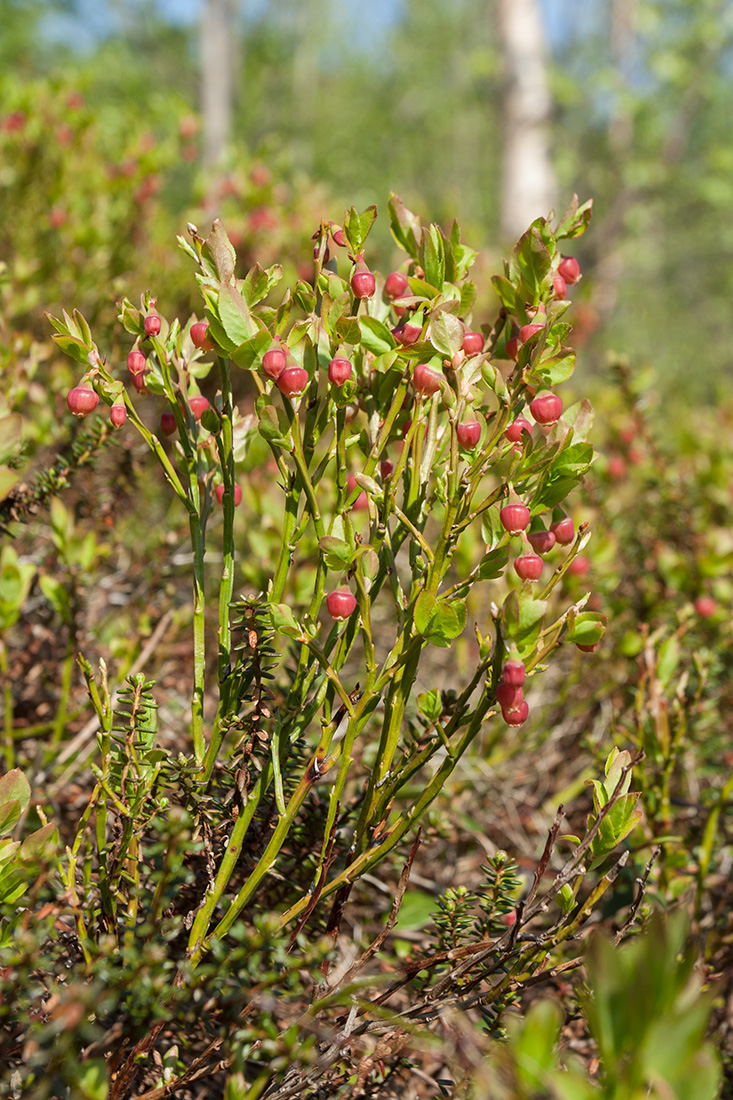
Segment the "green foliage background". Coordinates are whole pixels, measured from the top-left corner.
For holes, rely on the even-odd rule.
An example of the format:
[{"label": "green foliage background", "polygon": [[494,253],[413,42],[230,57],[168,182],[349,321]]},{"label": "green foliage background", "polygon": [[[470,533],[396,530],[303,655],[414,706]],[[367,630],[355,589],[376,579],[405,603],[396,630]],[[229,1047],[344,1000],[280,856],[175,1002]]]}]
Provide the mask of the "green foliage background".
[{"label": "green foliage background", "polygon": [[[633,5],[545,0],[543,7],[554,114],[552,119],[553,159],[562,198],[574,191],[595,196],[595,232],[581,252],[590,344],[586,370],[596,370],[607,348],[620,346],[654,365],[666,385],[707,401],[716,400],[731,378],[731,342],[726,323],[733,245],[728,216],[733,204],[733,155],[729,111],[733,9],[727,0],[641,0]],[[281,0],[276,4],[241,4],[237,106],[231,164],[258,155],[279,179],[315,180],[333,194],[334,204],[383,202],[389,188],[436,220],[458,215],[471,240],[506,245],[498,240],[498,184],[501,161],[502,68],[493,0],[407,0],[371,7],[328,0]],[[85,94],[110,142],[122,143],[131,124],[144,120],[157,137],[171,132],[177,114],[197,108],[200,28],[174,17],[177,4],[107,3],[90,7],[81,0],[1,0],[0,94],[10,110],[23,100],[26,80],[60,73]],[[165,179],[164,205],[179,218],[190,198],[191,172],[171,164]],[[386,225],[381,221],[375,238],[387,247]],[[624,29],[624,12],[633,16],[633,25]],[[195,16],[199,5],[180,7]]]}]

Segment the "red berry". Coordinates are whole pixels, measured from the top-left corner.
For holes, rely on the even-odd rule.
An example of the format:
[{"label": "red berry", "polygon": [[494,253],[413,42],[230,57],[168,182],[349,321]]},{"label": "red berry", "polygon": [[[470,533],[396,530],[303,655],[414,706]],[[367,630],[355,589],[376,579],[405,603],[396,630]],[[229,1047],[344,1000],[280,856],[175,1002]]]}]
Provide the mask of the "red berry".
[{"label": "red berry", "polygon": [[384,287],[384,295],[391,300],[404,296],[409,292],[409,284],[405,275],[399,271],[394,271],[387,276]]},{"label": "red berry", "polygon": [[481,423],[477,420],[469,420],[458,424],[456,430],[458,442],[461,447],[467,450],[473,450],[477,445],[480,439],[481,433]]},{"label": "red berry", "polygon": [[200,421],[202,415],[205,410],[211,406],[208,400],[204,395],[196,394],[190,397],[188,403],[196,421]]},{"label": "red berry", "polygon": [[513,443],[519,443],[523,442],[523,432],[531,436],[532,429],[532,425],[526,418],[519,416],[513,423],[509,424],[505,430],[505,435],[508,440]]},{"label": "red berry", "polygon": [[522,686],[512,686],[504,681],[499,683],[496,689],[496,699],[499,703],[502,709],[509,710],[515,709],[524,700]]},{"label": "red berry", "polygon": [[528,507],[521,503],[512,503],[505,506],[500,510],[500,520],[505,529],[511,534],[516,534],[526,529],[530,521],[530,511]]},{"label": "red berry", "polygon": [[527,718],[529,713],[529,709],[528,704],[525,699],[516,709],[508,710],[502,709],[502,716],[508,725],[517,727],[523,725]]},{"label": "red berry", "polygon": [[520,327],[518,341],[520,345],[526,343],[531,337],[544,328],[544,324],[531,323]]},{"label": "red berry", "polygon": [[335,244],[341,247],[347,247],[347,242],[342,228],[337,228],[334,230],[332,230],[332,238]]},{"label": "red berry", "polygon": [[539,554],[544,554],[551,550],[555,544],[556,540],[555,534],[551,531],[541,530],[528,533],[528,539],[534,551]]},{"label": "red berry", "polygon": [[560,275],[555,275],[553,282],[554,293],[556,299],[561,301],[566,299],[568,293],[566,280]]},{"label": "red berry", "polygon": [[117,429],[121,428],[125,424],[127,417],[127,409],[124,403],[116,403],[111,406],[110,413],[110,420],[114,428]]},{"label": "red berry", "polygon": [[128,369],[133,376],[138,375],[142,375],[146,368],[147,363],[145,355],[137,349],[133,349],[128,353],[127,362]]},{"label": "red berry", "polygon": [[626,477],[627,471],[626,463],[621,455],[611,455],[608,460],[607,470],[610,478],[614,480],[622,480]]},{"label": "red berry", "polygon": [[277,344],[273,344],[269,350],[264,354],[262,359],[264,373],[273,380],[277,380],[286,368],[287,364],[285,351]]},{"label": "red berry", "polygon": [[554,534],[556,541],[562,545],[569,545],[573,540],[575,536],[575,529],[573,520],[569,517],[564,517],[551,526],[551,533]]},{"label": "red berry", "polygon": [[578,555],[572,560],[568,566],[568,573],[578,576],[582,576],[588,573],[590,569],[590,562],[588,558],[582,555]]},{"label": "red berry", "polygon": [[573,285],[580,279],[580,268],[577,260],[573,257],[563,257],[559,263],[557,271],[558,275],[564,279],[567,284]]},{"label": "red berry", "polygon": [[357,603],[356,599],[351,591],[347,588],[340,588],[328,594],[326,600],[327,608],[329,613],[334,620],[341,621],[348,619],[356,609]]},{"label": "red berry", "polygon": [[524,554],[515,559],[514,564],[515,571],[522,580],[528,580],[535,581],[539,579],[542,573],[543,565],[543,559],[539,556],[535,554]]},{"label": "red berry", "polygon": [[507,357],[513,360],[516,360],[519,348],[519,342],[517,337],[513,336],[506,340],[505,348]]},{"label": "red berry", "polygon": [[415,368],[413,374],[413,383],[417,393],[428,396],[432,395],[438,391],[441,386],[442,377],[438,372],[434,371],[426,364],[418,364]]},{"label": "red berry", "polygon": [[301,395],[305,390],[309,383],[309,377],[308,373],[304,368],[298,367],[291,367],[285,369],[277,378],[276,383],[281,392],[287,397],[296,397]]},{"label": "red berry", "polygon": [[330,361],[328,369],[328,374],[329,380],[334,386],[341,387],[352,378],[353,371],[351,362],[347,358],[337,357]]},{"label": "red berry", "polygon": [[466,330],[462,344],[462,350],[468,355],[472,355],[480,353],[483,349],[484,343],[484,338],[482,333],[470,330]]},{"label": "red berry", "polygon": [[577,649],[583,652],[595,652],[600,644],[601,643],[597,642],[593,644],[586,644],[576,643]]},{"label": "red berry", "polygon": [[394,468],[392,462],[388,460],[382,460],[380,464],[380,471],[382,480],[386,480],[392,473]]},{"label": "red berry", "polygon": [[155,313],[147,315],[144,321],[144,329],[147,336],[154,337],[160,334],[161,328],[161,319],[159,315]]},{"label": "red berry", "polygon": [[694,606],[695,610],[700,617],[706,619],[712,617],[717,610],[718,606],[716,601],[713,597],[706,595],[701,595],[694,602]]},{"label": "red berry", "polygon": [[359,299],[368,298],[372,297],[375,293],[376,285],[375,277],[368,267],[363,261],[361,254],[358,255],[354,273],[351,279],[351,286],[354,296]]},{"label": "red berry", "polygon": [[160,424],[162,433],[167,436],[170,436],[175,433],[177,426],[175,416],[173,412],[169,410],[162,412]]},{"label": "red berry", "polygon": [[78,418],[83,418],[93,411],[97,406],[99,402],[99,397],[95,391],[89,386],[82,385],[71,389],[67,395],[67,405],[71,413]]},{"label": "red berry", "polygon": [[520,660],[508,660],[504,666],[502,674],[503,683],[513,688],[521,688],[525,681],[526,672],[524,663]]},{"label": "red berry", "polygon": [[563,405],[561,397],[549,391],[545,391],[535,398],[530,404],[529,408],[535,420],[541,424],[553,424],[558,420],[562,412]]},{"label": "red berry", "polygon": [[409,346],[417,342],[420,338],[422,334],[422,329],[416,325],[404,324],[392,329],[392,334],[398,342],[403,346]]},{"label": "red berry", "polygon": [[[215,487],[215,495],[218,502],[221,506],[223,503],[223,499],[225,491],[225,485],[221,484]],[[234,489],[234,504],[236,508],[241,503],[242,495],[241,485],[235,484]]]},{"label": "red berry", "polygon": [[208,320],[194,323],[191,327],[190,332],[191,340],[195,347],[208,351],[212,350],[213,346],[207,335],[209,326]]},{"label": "red berry", "polygon": [[133,386],[138,393],[145,394],[149,393],[145,381],[145,376],[144,372],[139,374],[133,374],[132,377]]}]

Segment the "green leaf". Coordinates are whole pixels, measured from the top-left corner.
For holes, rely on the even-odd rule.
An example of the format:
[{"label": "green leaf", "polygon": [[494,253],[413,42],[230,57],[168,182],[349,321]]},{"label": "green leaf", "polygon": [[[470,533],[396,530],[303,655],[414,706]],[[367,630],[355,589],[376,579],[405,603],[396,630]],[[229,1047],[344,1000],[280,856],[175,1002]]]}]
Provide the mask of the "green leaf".
[{"label": "green leaf", "polygon": [[288,604],[279,603],[270,605],[270,612],[272,625],[275,630],[287,636],[294,638],[303,638],[303,631],[298,625]]},{"label": "green leaf", "polygon": [[246,340],[233,351],[231,357],[236,364],[245,369],[252,369],[269,347],[272,341],[270,334],[267,330],[261,330]]},{"label": "green leaf", "polygon": [[554,507],[567,497],[570,492],[579,484],[580,479],[575,477],[561,477],[546,483],[542,488],[539,493],[535,495],[534,502],[536,506],[542,505],[547,508]]},{"label": "green leaf", "polygon": [[250,308],[266,298],[269,293],[281,280],[283,276],[283,268],[279,263],[265,270],[257,263],[248,271],[241,288],[241,293],[245,301]]},{"label": "green leaf", "polygon": [[470,313],[475,303],[477,295],[477,289],[475,284],[471,281],[466,281],[461,287],[459,312],[463,317]]},{"label": "green leaf", "polygon": [[494,550],[497,546],[506,536],[506,530],[500,520],[501,503],[497,502],[489,507],[485,512],[482,520],[481,531],[481,538],[490,551]]},{"label": "green leaf", "polygon": [[52,338],[61,349],[63,351],[75,360],[87,367],[89,366],[88,355],[92,349],[78,338],[73,336],[60,334],[53,334]]},{"label": "green leaf", "polygon": [[0,840],[0,873],[6,873],[5,865],[15,858],[16,854],[20,847],[20,842],[8,838],[4,838]]},{"label": "green leaf", "polygon": [[107,1100],[109,1091],[108,1086],[108,1080],[107,1063],[103,1057],[86,1061],[80,1064],[75,1090],[80,1100]]},{"label": "green leaf", "polygon": [[19,852],[19,858],[26,862],[39,862],[51,860],[57,851],[59,839],[56,825],[50,822],[25,838]]},{"label": "green leaf", "polygon": [[492,276],[491,281],[503,305],[509,313],[513,314],[517,312],[517,297],[515,289],[512,283],[504,276]]},{"label": "green leaf", "polygon": [[314,311],[316,303],[316,296],[313,287],[308,283],[300,279],[295,288],[294,297],[297,304],[308,314]]},{"label": "green leaf", "polygon": [[519,649],[522,656],[532,649],[538,638],[542,625],[547,606],[546,601],[533,599],[517,590],[513,590],[504,601],[503,610],[503,618],[507,637],[514,641]]},{"label": "green leaf", "polygon": [[543,359],[538,363],[534,363],[532,367],[532,374],[537,376],[545,385],[554,386],[561,384],[571,377],[575,368],[576,357],[573,349],[568,347],[561,347],[553,351],[549,357]]},{"label": "green leaf", "polygon": [[[631,763],[631,756],[628,750],[619,750],[615,745],[606,759],[604,767],[605,778],[603,782],[604,789],[609,797],[614,793],[625,768]],[[620,793],[625,795],[630,787],[632,775],[630,769],[626,774]]]},{"label": "green leaf", "polygon": [[417,706],[421,714],[431,722],[436,722],[443,712],[443,708],[440,693],[437,689],[431,689],[417,696]]},{"label": "green leaf", "polygon": [[[413,295],[418,298],[424,298],[431,300],[437,297],[440,292],[439,288],[434,287],[423,280],[414,276],[408,276],[408,282]],[[410,323],[414,324],[417,322],[413,316]]]},{"label": "green leaf", "polygon": [[16,800],[5,800],[0,803],[0,835],[11,833],[20,819],[22,809],[20,801]]},{"label": "green leaf", "polygon": [[418,597],[415,605],[414,618],[415,627],[420,634],[425,635],[428,631],[431,620],[436,610],[438,601],[435,596],[426,591],[422,591]]},{"label": "green leaf", "polygon": [[460,350],[465,334],[465,327],[458,317],[439,308],[432,315],[428,330],[428,337],[434,348],[440,353],[451,358]]},{"label": "green leaf", "polygon": [[370,370],[379,373],[386,373],[391,368],[398,358],[399,354],[397,350],[392,350],[382,355],[376,357],[370,364]]},{"label": "green leaf", "polygon": [[660,646],[659,657],[657,664],[657,675],[663,687],[668,689],[671,680],[678,668],[681,656],[681,652],[678,638],[673,634]]},{"label": "green leaf", "polygon": [[224,283],[229,283],[233,278],[236,262],[236,251],[229,240],[221,220],[217,218],[212,225],[212,229],[203,246],[202,255],[207,255],[212,259],[220,280]]},{"label": "green leaf", "polygon": [[334,332],[338,341],[352,345],[358,345],[361,339],[361,332],[360,325],[355,317],[347,316],[339,319],[335,326]]},{"label": "green leaf", "polygon": [[389,194],[388,205],[391,232],[397,244],[413,258],[417,258],[420,239],[421,227],[420,219],[406,208],[400,197],[393,192]]},{"label": "green leaf", "polygon": [[4,500],[18,483],[20,479],[20,475],[6,467],[0,467],[0,501]]},{"label": "green leaf", "polygon": [[330,334],[334,332],[341,318],[348,317],[351,307],[352,297],[348,291],[342,291],[333,298],[327,293],[323,294],[321,314],[325,329]]},{"label": "green leaf", "polygon": [[329,569],[338,570],[347,569],[353,560],[354,552],[348,541],[329,535],[321,538],[318,545],[324,556],[325,563]]},{"label": "green leaf", "polygon": [[258,409],[259,422],[258,427],[259,432],[264,439],[272,445],[282,447],[290,447],[288,436],[284,434],[280,423],[277,409],[271,405],[265,405]]},{"label": "green leaf", "polygon": [[389,352],[396,347],[396,342],[390,331],[384,323],[372,317],[364,316],[358,322],[361,344],[375,355],[379,356]]},{"label": "green leaf", "polygon": [[370,205],[363,213],[359,214],[356,208],[352,206],[345,214],[343,229],[351,250],[355,254],[361,253],[368,235],[377,216],[377,209],[376,205]]},{"label": "green leaf", "polygon": [[0,417],[0,465],[4,465],[10,458],[15,456],[21,444],[22,432],[22,419],[19,414],[15,413]]},{"label": "green leaf", "polygon": [[604,635],[607,623],[607,617],[600,613],[583,611],[569,617],[568,626],[567,641],[582,645],[596,645]]},{"label": "green leaf", "polygon": [[445,270],[445,247],[443,238],[438,226],[433,224],[428,227],[423,227],[421,237],[419,253],[419,262],[425,274],[425,280],[429,285],[441,290],[443,285]]},{"label": "green leaf", "polygon": [[70,623],[72,618],[70,598],[67,587],[48,575],[41,575],[38,580],[42,592],[64,623]]},{"label": "green leaf", "polygon": [[223,284],[220,290],[218,298],[218,310],[221,323],[231,344],[235,348],[256,335],[260,331],[243,297],[235,288],[228,284]]},{"label": "green leaf", "polygon": [[583,441],[591,429],[594,418],[594,412],[592,404],[588,399],[584,398],[563,411],[563,419],[567,425],[573,429],[573,435],[576,440]]},{"label": "green leaf", "polygon": [[593,455],[593,447],[590,443],[580,442],[566,447],[552,462],[550,469],[550,476],[552,480],[562,477],[572,476],[577,477],[585,473],[590,466]]},{"label": "green leaf", "polygon": [[578,204],[578,195],[574,194],[566,211],[560,220],[554,234],[558,240],[575,238],[583,234],[586,230],[592,215],[593,199],[589,200],[580,206]]},{"label": "green leaf", "polygon": [[541,218],[536,220],[518,241],[514,251],[514,256],[524,282],[528,289],[533,300],[538,301],[542,289],[542,285],[551,267],[552,255],[543,238],[540,228],[545,226],[545,220]]},{"label": "green leaf", "polygon": [[575,906],[575,894],[570,884],[566,883],[555,896],[555,900],[563,913],[568,914],[572,911]]},{"label": "green leaf", "polygon": [[479,563],[477,577],[477,579],[483,581],[496,579],[502,575],[509,558],[509,551],[508,547],[498,547],[486,553]]},{"label": "green leaf", "polygon": [[447,647],[465,628],[467,614],[465,602],[461,600],[439,600],[430,593],[423,591],[416,602],[414,619],[416,628],[430,644],[441,647]]},{"label": "green leaf", "polygon": [[467,618],[467,610],[465,600],[439,600],[435,614],[430,624],[427,637],[432,644],[446,646],[463,632]]}]

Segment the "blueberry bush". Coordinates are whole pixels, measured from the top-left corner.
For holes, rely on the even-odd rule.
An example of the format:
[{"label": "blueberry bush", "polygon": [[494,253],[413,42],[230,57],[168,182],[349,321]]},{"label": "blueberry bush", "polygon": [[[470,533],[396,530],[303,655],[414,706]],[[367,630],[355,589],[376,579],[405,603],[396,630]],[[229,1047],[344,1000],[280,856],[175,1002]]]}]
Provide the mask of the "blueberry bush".
[{"label": "blueberry bush", "polygon": [[[686,641],[714,618],[702,574],[681,551],[658,577],[648,566],[647,532],[661,530],[645,503],[636,525],[630,501],[614,517],[613,456],[594,462],[591,400],[568,397],[575,365],[569,318],[580,266],[565,251],[588,227],[592,205],[573,199],[565,215],[533,221],[492,283],[499,305],[490,321],[474,320],[473,252],[458,228],[426,225],[393,193],[386,212],[401,259],[386,275],[371,269],[367,243],[378,210],[349,208],[339,223],[321,219],[312,237],[313,265],[287,281],[281,263],[243,265],[221,219],[204,235],[191,221],[178,240],[200,294],[199,306],[180,314],[165,308],[164,274],[138,299],[122,298],[114,332],[74,306],[48,314],[55,344],[74,364],[65,395],[70,445],[19,484],[17,421],[8,426],[8,483],[1,510],[9,536],[45,517],[44,551],[24,562],[7,543],[2,562],[5,787],[0,786],[0,811],[19,839],[3,841],[11,892],[0,900],[0,1011],[6,1096],[156,1097],[187,1095],[234,1097],[451,1095],[713,1097],[721,1074],[706,1032],[716,1003],[691,975],[696,956],[681,914],[668,924],[648,913],[677,905],[686,880],[697,894],[691,917],[714,926],[710,959],[723,947],[725,929],[712,912],[730,789],[711,782],[698,857],[690,869],[675,832],[683,759],[698,767],[688,730],[715,705],[706,689],[716,657],[696,652],[689,676],[678,675]],[[581,777],[546,791],[529,870],[495,842],[469,882],[448,863],[411,942],[409,920],[427,864],[450,847],[451,813],[482,829],[491,783],[520,784],[516,761],[553,743],[547,692],[584,730]],[[66,640],[52,709],[32,726],[14,699],[11,657],[24,607]],[[109,608],[87,629],[98,588],[111,591],[109,558],[129,569],[140,550],[152,560],[145,578],[156,600],[131,629],[148,644],[110,646]],[[101,439],[120,460],[112,509],[100,517],[82,504]],[[553,982],[597,1055],[571,1064],[556,1046],[569,1027],[540,990]],[[168,629],[191,632],[173,689],[146,670]],[[155,523],[141,510],[125,528],[120,506],[126,478],[155,488]],[[670,629],[670,576],[690,595],[679,625]],[[594,715],[607,689],[617,716],[599,737]],[[636,1016],[630,1010],[642,957],[652,968]],[[634,567],[614,575],[613,539],[624,541]],[[186,570],[189,595],[171,581],[171,556]],[[672,516],[675,478],[657,506]],[[651,460],[649,477],[663,485],[664,462]],[[90,702],[74,691],[75,658]],[[600,553],[585,556],[593,525]],[[571,982],[587,965],[588,989]]]}]

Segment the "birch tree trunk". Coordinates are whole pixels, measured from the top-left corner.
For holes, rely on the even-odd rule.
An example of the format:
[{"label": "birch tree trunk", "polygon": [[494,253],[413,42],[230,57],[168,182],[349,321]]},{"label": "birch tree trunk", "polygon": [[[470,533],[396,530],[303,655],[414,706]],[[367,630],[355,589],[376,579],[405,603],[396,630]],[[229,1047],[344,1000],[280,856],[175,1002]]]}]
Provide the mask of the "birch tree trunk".
[{"label": "birch tree trunk", "polygon": [[503,148],[501,210],[501,230],[510,240],[515,240],[537,216],[548,216],[556,201],[556,180],[551,160],[549,122],[552,105],[547,82],[544,36],[538,0],[497,0],[498,29],[505,70],[504,74],[505,86],[502,109],[504,139]]},{"label": "birch tree trunk", "polygon": [[202,60],[201,97],[203,120],[203,158],[205,170],[210,177],[220,167],[224,152],[231,136],[232,112],[234,93],[235,29],[235,14],[236,0],[204,0],[202,15]]}]

